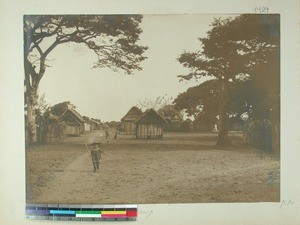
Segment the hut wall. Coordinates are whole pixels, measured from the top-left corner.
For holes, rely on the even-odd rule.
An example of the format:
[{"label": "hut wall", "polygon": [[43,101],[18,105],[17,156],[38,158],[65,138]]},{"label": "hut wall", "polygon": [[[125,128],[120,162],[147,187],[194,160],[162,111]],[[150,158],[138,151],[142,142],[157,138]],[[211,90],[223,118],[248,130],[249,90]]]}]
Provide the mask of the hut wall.
[{"label": "hut wall", "polygon": [[155,139],[162,138],[163,136],[163,131],[161,126],[160,125],[152,124],[141,124],[137,125],[136,133],[137,137],[135,138],[146,139]]},{"label": "hut wall", "polygon": [[54,123],[50,125],[49,125],[47,133],[45,138],[45,142],[56,142],[63,139],[64,135],[63,131],[65,126],[64,126],[61,124]]},{"label": "hut wall", "polygon": [[67,136],[79,136],[81,132],[81,126],[79,125],[67,125],[64,131],[64,134]]},{"label": "hut wall", "polygon": [[91,131],[91,125],[88,123],[84,123],[84,131],[87,132],[87,131]]},{"label": "hut wall", "polygon": [[78,126],[80,126],[80,133],[78,134],[81,134],[85,132],[85,127],[84,123],[82,123]]},{"label": "hut wall", "polygon": [[127,135],[131,135],[135,133],[136,125],[132,122],[125,122],[124,125],[125,134]]}]

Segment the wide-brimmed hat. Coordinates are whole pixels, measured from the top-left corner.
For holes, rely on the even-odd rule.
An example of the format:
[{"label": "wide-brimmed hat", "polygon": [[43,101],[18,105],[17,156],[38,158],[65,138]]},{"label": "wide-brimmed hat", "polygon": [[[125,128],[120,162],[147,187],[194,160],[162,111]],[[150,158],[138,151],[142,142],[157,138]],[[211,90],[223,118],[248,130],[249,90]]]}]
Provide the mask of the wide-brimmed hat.
[{"label": "wide-brimmed hat", "polygon": [[94,142],[92,143],[88,144],[90,145],[101,145],[103,143],[99,142]]}]

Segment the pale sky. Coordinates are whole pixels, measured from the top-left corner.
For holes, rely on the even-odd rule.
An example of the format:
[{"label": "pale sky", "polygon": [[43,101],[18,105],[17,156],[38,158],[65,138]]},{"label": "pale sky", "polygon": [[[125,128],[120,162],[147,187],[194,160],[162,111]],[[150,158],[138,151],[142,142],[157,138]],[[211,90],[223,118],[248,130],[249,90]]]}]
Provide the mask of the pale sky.
[{"label": "pale sky", "polygon": [[[41,81],[39,90],[41,94],[45,93],[45,99],[48,104],[53,105],[65,101],[69,101],[76,106],[77,110],[81,115],[100,119],[103,121],[119,121],[127,112],[131,107],[138,104],[139,100],[148,99],[154,99],[159,96],[166,95],[175,98],[180,93],[186,91],[189,87],[194,86],[203,81],[195,81],[179,82],[177,75],[189,73],[176,59],[184,50],[191,51],[199,50],[201,46],[197,38],[206,36],[206,32],[210,29],[210,25],[214,18],[219,18],[221,15],[144,15],[141,25],[143,32],[140,37],[140,44],[150,47],[145,53],[148,58],[141,65],[144,70],[134,72],[134,75],[125,75],[121,73],[114,72],[106,68],[102,69],[92,69],[93,64],[98,60],[95,54],[82,45],[74,44],[62,45],[56,48],[49,56],[48,67],[44,76]],[[232,16],[224,14],[220,17],[225,18]]]}]

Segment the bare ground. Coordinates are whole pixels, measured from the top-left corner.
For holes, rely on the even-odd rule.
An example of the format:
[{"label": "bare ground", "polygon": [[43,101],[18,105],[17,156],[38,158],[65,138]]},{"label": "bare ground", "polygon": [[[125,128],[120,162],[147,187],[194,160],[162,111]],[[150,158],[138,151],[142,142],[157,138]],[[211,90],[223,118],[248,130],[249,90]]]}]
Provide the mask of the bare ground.
[{"label": "bare ground", "polygon": [[100,169],[99,173],[93,173],[92,163],[84,144],[89,135],[76,138],[67,138],[64,142],[39,146],[33,146],[27,149],[26,154],[27,203],[102,204],[119,204],[181,203],[222,202],[280,202],[280,163],[278,159],[247,146],[242,143],[241,134],[230,134],[234,145],[229,148],[219,149],[215,146],[216,134],[212,133],[167,133],[163,140],[135,140],[127,136],[121,136],[117,139],[103,144],[104,154],[100,164]]}]

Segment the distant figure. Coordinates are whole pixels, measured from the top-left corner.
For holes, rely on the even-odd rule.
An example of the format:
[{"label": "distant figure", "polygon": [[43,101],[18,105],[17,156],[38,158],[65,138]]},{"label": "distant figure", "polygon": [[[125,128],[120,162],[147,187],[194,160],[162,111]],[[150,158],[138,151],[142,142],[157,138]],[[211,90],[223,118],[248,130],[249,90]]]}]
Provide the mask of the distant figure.
[{"label": "distant figure", "polygon": [[118,135],[118,130],[116,130],[114,137],[114,139],[117,139]]},{"label": "distant figure", "polygon": [[213,132],[218,132],[218,128],[217,124],[214,124]]},{"label": "distant figure", "polygon": [[100,147],[101,143],[92,143],[91,146],[91,151],[90,156],[92,157],[92,161],[94,170],[94,174],[98,169],[99,171],[100,159],[102,158],[101,153],[103,153],[103,151],[101,151]]},{"label": "distant figure", "polygon": [[106,142],[109,142],[110,140],[110,138],[109,129],[106,129],[105,132],[106,138]]}]

